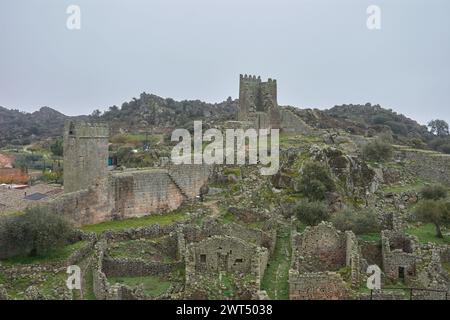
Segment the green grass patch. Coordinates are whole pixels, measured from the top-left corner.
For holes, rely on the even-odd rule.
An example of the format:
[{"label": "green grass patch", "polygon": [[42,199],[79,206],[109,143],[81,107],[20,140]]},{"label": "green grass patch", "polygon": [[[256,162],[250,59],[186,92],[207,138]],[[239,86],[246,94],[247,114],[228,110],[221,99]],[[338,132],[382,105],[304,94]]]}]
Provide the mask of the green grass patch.
[{"label": "green grass patch", "polygon": [[222,288],[223,291],[222,292],[225,297],[230,298],[234,296],[235,288],[234,282],[227,274],[223,273],[220,277],[220,284]]},{"label": "green grass patch", "polygon": [[175,212],[177,213],[159,214],[155,214],[139,218],[134,218],[122,220],[118,220],[103,222],[98,224],[83,226],[82,230],[89,232],[93,232],[98,234],[107,231],[115,231],[128,229],[132,228],[143,227],[155,224],[168,225],[180,221],[187,219],[187,215],[183,212]]},{"label": "green grass patch", "polygon": [[234,222],[236,222],[236,216],[233,214],[229,212],[226,212],[222,217],[223,222],[226,224]]},{"label": "green grass patch", "polygon": [[273,255],[270,259],[261,284],[262,289],[267,291],[270,298],[276,300],[289,300],[289,285],[288,281],[291,255],[290,236],[288,229],[283,229],[279,228],[277,235],[277,241]]},{"label": "green grass patch", "polygon": [[386,186],[382,188],[382,191],[386,193],[399,193],[411,191],[415,191],[417,192],[421,190],[426,184],[423,180],[418,180],[414,183],[405,185],[394,185]]},{"label": "green grass patch", "polygon": [[142,284],[144,291],[144,293],[148,296],[152,297],[156,297],[161,295],[167,292],[173,283],[169,281],[156,276],[147,276],[143,277],[113,277],[108,279],[111,284],[117,283],[126,285],[130,287],[136,287]]},{"label": "green grass patch", "polygon": [[358,240],[366,241],[371,242],[380,242],[381,240],[381,233],[379,232],[377,233],[372,233],[357,235]]},{"label": "green grass patch", "polygon": [[9,296],[13,299],[23,300],[25,297],[25,292],[28,287],[32,285],[36,287],[38,291],[42,294],[47,298],[52,299],[56,299],[59,297],[55,293],[55,288],[62,288],[66,286],[65,282],[67,278],[67,274],[64,272],[62,272],[55,274],[51,272],[43,272],[38,274],[29,275],[13,279],[4,279],[3,285],[4,284],[7,290]]},{"label": "green grass patch", "polygon": [[439,244],[450,244],[450,236],[448,235],[444,235],[444,238],[438,238],[436,235],[436,230],[434,225],[432,224],[423,224],[423,225],[412,227],[407,229],[406,232],[408,234],[413,235],[418,237],[420,243],[427,243],[429,242]]},{"label": "green grass patch", "polygon": [[87,271],[84,276],[84,289],[83,287],[84,293],[84,299],[87,300],[96,300],[93,287],[93,272],[92,267],[89,267]]},{"label": "green grass patch", "polygon": [[157,245],[163,238],[151,239],[143,239],[131,240],[116,242],[109,248],[108,254],[113,258],[143,259],[145,260],[156,261],[167,263],[173,262],[173,259],[169,256],[160,251]]},{"label": "green grass patch", "polygon": [[449,275],[450,275],[450,262],[443,262],[442,265],[442,267],[446,270]]},{"label": "green grass patch", "polygon": [[239,178],[241,175],[241,169],[238,167],[225,167],[223,170],[224,175],[228,175],[232,174]]},{"label": "green grass patch", "polygon": [[67,245],[57,249],[50,251],[46,254],[35,256],[19,256],[10,258],[2,261],[3,264],[8,265],[18,264],[22,265],[35,264],[45,264],[62,262],[69,258],[74,252],[82,247],[87,244],[87,241],[80,241],[73,244]]}]

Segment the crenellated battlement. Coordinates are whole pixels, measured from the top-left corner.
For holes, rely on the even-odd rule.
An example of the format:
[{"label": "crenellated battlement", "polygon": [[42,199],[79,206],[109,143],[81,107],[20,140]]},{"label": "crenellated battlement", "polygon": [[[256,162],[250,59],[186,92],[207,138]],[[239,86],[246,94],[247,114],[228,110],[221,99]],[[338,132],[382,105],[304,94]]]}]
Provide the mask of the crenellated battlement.
[{"label": "crenellated battlement", "polygon": [[269,78],[266,82],[262,81],[260,76],[241,74],[240,79],[239,106],[238,121],[250,121],[255,122],[255,127],[260,128],[278,128],[280,119],[277,101],[277,83],[275,79]]}]

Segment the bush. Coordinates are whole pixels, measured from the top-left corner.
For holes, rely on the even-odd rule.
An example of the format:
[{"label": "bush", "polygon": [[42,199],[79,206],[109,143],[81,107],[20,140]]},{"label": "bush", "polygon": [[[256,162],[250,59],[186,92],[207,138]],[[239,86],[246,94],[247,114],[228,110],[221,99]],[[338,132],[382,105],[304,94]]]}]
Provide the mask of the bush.
[{"label": "bush", "polygon": [[439,147],[439,151],[446,154],[450,154],[450,143],[445,143],[447,144],[442,145]]},{"label": "bush", "polygon": [[75,231],[68,222],[58,215],[48,213],[44,207],[36,207],[31,209],[27,209],[24,214],[10,217],[4,217],[0,219],[0,255],[2,258],[16,256],[39,256],[70,243],[75,240]]},{"label": "bush", "polygon": [[302,201],[297,204],[295,209],[297,217],[300,221],[306,224],[311,226],[316,225],[322,221],[326,221],[329,217],[329,213],[326,205],[322,202],[316,201],[312,202],[306,201]]},{"label": "bush", "polygon": [[450,223],[450,203],[446,202],[443,200],[424,200],[419,203],[415,210],[416,219],[421,222],[434,224],[436,229],[436,236],[439,238],[443,238],[443,235],[441,231],[441,227],[446,224]]},{"label": "bush", "polygon": [[424,199],[431,200],[436,200],[443,199],[447,197],[447,190],[444,186],[440,185],[429,185],[431,186],[426,186],[422,189],[420,193]]},{"label": "bush", "polygon": [[335,191],[335,184],[328,169],[325,165],[318,162],[310,162],[305,164],[302,171],[299,182],[299,191],[307,197],[312,200],[324,200],[327,192]]},{"label": "bush", "polygon": [[334,214],[331,220],[337,229],[343,231],[352,230],[356,235],[378,232],[382,229],[376,215],[372,210],[368,209],[364,209],[356,211],[352,209],[344,209]]},{"label": "bush", "polygon": [[393,147],[389,144],[378,138],[368,143],[363,147],[362,151],[362,155],[365,160],[380,162],[384,162],[390,160],[393,155]]},{"label": "bush", "polygon": [[56,156],[60,156],[62,157],[64,153],[63,150],[63,140],[64,139],[60,138],[55,141],[55,142],[50,145],[50,151]]}]

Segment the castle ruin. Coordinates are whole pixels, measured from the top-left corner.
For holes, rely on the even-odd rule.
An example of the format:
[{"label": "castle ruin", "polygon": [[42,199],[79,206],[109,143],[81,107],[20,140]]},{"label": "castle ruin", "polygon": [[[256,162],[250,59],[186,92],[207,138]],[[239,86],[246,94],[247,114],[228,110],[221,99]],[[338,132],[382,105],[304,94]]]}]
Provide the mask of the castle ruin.
[{"label": "castle ruin", "polygon": [[[312,130],[303,120],[288,109],[279,106],[277,100],[277,80],[269,78],[266,82],[262,81],[260,76],[246,75],[240,75],[239,96],[239,106],[237,119],[240,124],[240,127],[257,129],[279,129],[286,133],[308,134]],[[235,122],[233,125],[238,126]]]},{"label": "castle ruin", "polygon": [[280,129],[280,110],[277,101],[277,81],[269,78],[267,82],[263,82],[260,77],[243,75],[240,75],[239,104],[238,121],[244,121],[253,122],[255,129],[261,129],[265,128],[270,129]]},{"label": "castle ruin", "polygon": [[64,141],[64,194],[47,203],[49,210],[65,217],[75,225],[79,226],[117,219],[123,219],[170,211],[178,208],[184,201],[195,199],[200,193],[201,187],[207,183],[211,170],[208,165],[168,165],[162,168],[108,170],[108,127],[104,124],[97,124],[82,122],[67,121],[65,126]]}]

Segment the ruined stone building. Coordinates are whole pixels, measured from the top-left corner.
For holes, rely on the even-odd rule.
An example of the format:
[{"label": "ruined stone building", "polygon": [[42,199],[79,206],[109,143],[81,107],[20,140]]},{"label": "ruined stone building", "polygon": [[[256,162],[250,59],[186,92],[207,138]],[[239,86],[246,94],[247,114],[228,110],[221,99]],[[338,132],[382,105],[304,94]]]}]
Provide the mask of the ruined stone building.
[{"label": "ruined stone building", "polygon": [[[323,222],[318,225],[313,227],[307,227],[303,233],[294,233],[292,237],[292,264],[289,274],[289,283],[290,299],[294,300],[313,299],[350,299],[350,294],[349,285],[357,286],[360,280],[362,258],[356,237],[351,231],[341,232],[335,229],[331,223]],[[345,267],[350,268],[350,282],[348,285],[337,271]]]},{"label": "ruined stone building", "polygon": [[412,236],[409,236],[401,232],[389,230],[383,230],[381,233],[383,270],[388,278],[392,280],[400,280],[409,283],[410,279],[414,278],[416,274],[416,263],[418,260],[418,256],[416,252],[418,248],[418,244]]},{"label": "ruined stone building", "polygon": [[197,243],[192,243],[187,246],[186,255],[186,275],[190,278],[194,278],[198,274],[209,274],[216,275],[220,272],[238,273],[247,274],[253,274],[257,279],[261,279],[264,273],[267,263],[268,257],[268,253],[267,249],[255,245],[238,238],[229,236],[214,236]]},{"label": "ruined stone building", "polygon": [[165,168],[133,169],[122,171],[108,171],[108,127],[103,124],[97,124],[82,122],[67,121],[65,126],[64,141],[64,182],[65,194],[47,203],[50,210],[62,215],[78,226],[97,223],[109,220],[144,216],[154,213],[167,211],[176,209],[186,200],[192,199],[199,195],[201,187],[208,181],[211,167],[203,165],[169,165]]}]

